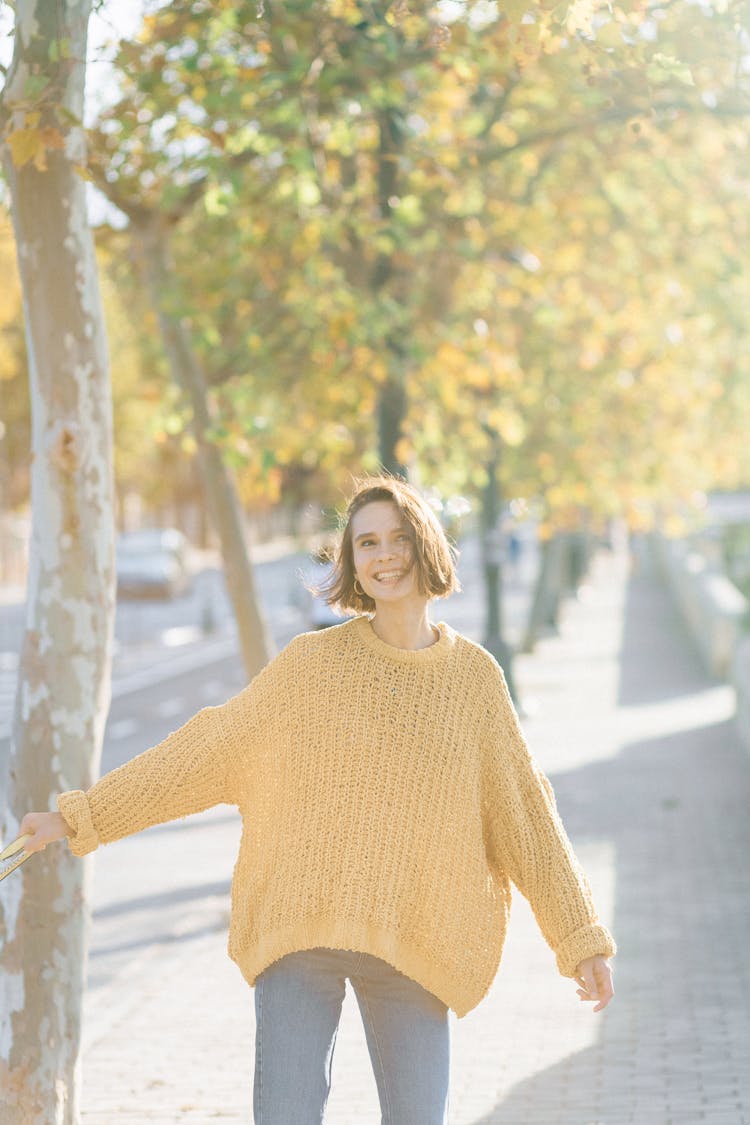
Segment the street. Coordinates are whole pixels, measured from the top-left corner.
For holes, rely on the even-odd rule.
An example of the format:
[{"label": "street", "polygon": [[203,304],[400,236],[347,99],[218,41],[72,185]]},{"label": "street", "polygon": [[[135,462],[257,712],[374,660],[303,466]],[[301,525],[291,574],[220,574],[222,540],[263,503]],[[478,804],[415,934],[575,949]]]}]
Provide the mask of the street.
[{"label": "street", "polygon": [[[602,920],[612,925],[621,950],[614,964],[617,995],[610,1010],[595,1017],[576,1000],[572,983],[559,977],[527,903],[515,894],[509,938],[498,978],[484,1001],[462,1021],[452,1020],[451,1125],[746,1125],[750,1120],[746,930],[747,874],[737,860],[750,846],[746,813],[750,772],[732,725],[732,689],[706,678],[647,559],[629,577],[627,559],[602,553],[580,592],[564,611],[561,632],[515,661],[532,751],[553,782],[562,816],[591,883]],[[252,995],[226,956],[230,878],[239,840],[240,820],[230,808],[219,807],[100,848],[94,859],[93,915],[84,1020],[84,1124],[150,1125],[249,1119],[254,1028]],[[158,741],[203,705],[221,702],[245,683],[230,627],[191,641],[185,603],[150,607],[166,628],[158,638],[120,649],[101,768],[107,771]],[[357,1005],[347,989],[326,1119],[329,1125],[373,1125],[380,1119],[373,1076]],[[306,625],[301,603],[291,592],[304,555],[264,564],[262,582],[272,605],[277,646]],[[466,541],[460,569],[465,591],[434,607],[434,616],[481,640],[483,611],[477,544]],[[506,636],[517,644],[527,616],[537,558],[530,548],[520,574],[505,583]]]},{"label": "street", "polygon": [[[133,716],[115,709],[116,700],[139,685],[153,685],[165,678],[170,680],[185,669],[210,667],[223,657],[233,656],[230,666],[236,665],[233,618],[221,571],[213,565],[198,571],[189,594],[170,600],[121,600],[117,604],[113,669],[113,704],[106,737],[105,759],[111,740],[118,742],[129,734]],[[311,560],[307,553],[296,551],[277,552],[266,549],[254,569],[261,604],[277,651],[297,633],[308,628],[307,609],[309,599],[301,580]],[[0,741],[9,737],[18,661],[24,622],[24,607],[20,595],[13,601],[0,602]],[[526,527],[522,577],[508,576],[505,591],[508,637],[517,640],[525,623],[526,593],[535,573],[537,549],[532,527]],[[450,624],[458,619],[479,637],[482,631],[481,603],[461,592],[436,607]],[[466,590],[475,590],[480,582],[478,541],[473,536],[463,541],[459,571]],[[179,709],[170,713],[179,692],[171,694],[155,706],[154,738],[140,726],[136,729],[147,740],[139,748],[158,740],[161,721],[180,714]],[[179,718],[165,725],[168,732],[193,713],[188,704]],[[204,702],[219,702],[242,685],[234,680],[226,692]]]},{"label": "street", "polygon": [[[147,670],[180,652],[204,648],[209,655],[212,647],[202,645],[206,638],[226,637],[233,632],[232,613],[221,572],[215,565],[199,568],[189,593],[172,600],[118,600],[115,623],[113,674],[114,686],[130,673]],[[254,567],[260,597],[276,646],[281,647],[300,629],[301,615],[291,600],[301,588],[297,573],[309,561],[306,553],[290,551],[262,559]],[[0,602],[0,739],[8,737],[10,726],[19,652],[24,624],[24,605],[20,592],[14,599]],[[232,650],[232,645],[224,645],[227,652]]]}]

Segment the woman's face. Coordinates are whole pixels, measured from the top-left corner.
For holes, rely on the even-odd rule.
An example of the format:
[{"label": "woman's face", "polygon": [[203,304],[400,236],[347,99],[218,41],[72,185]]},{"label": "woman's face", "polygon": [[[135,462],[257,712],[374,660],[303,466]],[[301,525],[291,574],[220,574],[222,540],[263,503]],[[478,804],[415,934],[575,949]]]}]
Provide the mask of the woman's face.
[{"label": "woman's face", "polygon": [[355,513],[351,523],[353,556],[355,573],[364,592],[376,602],[396,602],[405,598],[424,597],[419,594],[414,563],[414,554],[410,530],[394,504],[388,501],[372,501]]}]

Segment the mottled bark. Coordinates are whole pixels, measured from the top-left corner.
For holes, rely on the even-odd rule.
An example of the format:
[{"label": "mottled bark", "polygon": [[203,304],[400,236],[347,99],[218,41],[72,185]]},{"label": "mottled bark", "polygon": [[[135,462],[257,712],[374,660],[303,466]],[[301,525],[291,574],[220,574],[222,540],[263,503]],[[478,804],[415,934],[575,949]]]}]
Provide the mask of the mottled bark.
[{"label": "mottled bark", "polygon": [[206,379],[182,321],[168,309],[167,295],[173,273],[168,257],[167,236],[156,214],[141,219],[131,218],[133,232],[142,253],[148,289],[158,318],[161,337],[172,378],[185,392],[192,409],[192,428],[198,445],[201,468],[211,519],[220,541],[227,589],[234,613],[243,660],[248,678],[255,676],[267,663],[273,651],[273,645],[260,606],[236,489],[218,448],[208,437],[212,422],[207,396]]},{"label": "mottled bark", "polygon": [[[86,37],[90,2],[19,0],[16,7],[15,53],[4,92],[2,110],[11,130],[28,128],[28,77],[42,74],[52,79],[33,108],[52,142],[39,169],[32,161],[15,168],[7,148],[2,152],[10,189],[24,304],[32,404],[32,534],[25,631],[10,749],[0,762],[3,838],[12,838],[25,811],[51,809],[60,790],[88,787],[96,777],[109,698],[114,599],[112,441],[109,372],[92,236],[87,223],[84,185],[74,167],[85,162],[84,133],[70,121],[82,117]],[[85,968],[88,866],[58,844],[32,859],[0,886],[0,1096],[3,1125],[71,1125],[78,1120],[80,1017]]]}]

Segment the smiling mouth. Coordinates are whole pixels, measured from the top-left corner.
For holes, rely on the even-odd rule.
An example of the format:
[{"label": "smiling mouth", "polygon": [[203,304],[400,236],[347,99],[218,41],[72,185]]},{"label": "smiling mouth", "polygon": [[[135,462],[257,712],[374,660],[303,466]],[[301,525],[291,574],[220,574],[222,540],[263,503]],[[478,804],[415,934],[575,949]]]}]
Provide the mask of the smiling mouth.
[{"label": "smiling mouth", "polygon": [[373,576],[378,583],[392,585],[399,581],[403,574],[400,570],[399,572],[381,572]]}]

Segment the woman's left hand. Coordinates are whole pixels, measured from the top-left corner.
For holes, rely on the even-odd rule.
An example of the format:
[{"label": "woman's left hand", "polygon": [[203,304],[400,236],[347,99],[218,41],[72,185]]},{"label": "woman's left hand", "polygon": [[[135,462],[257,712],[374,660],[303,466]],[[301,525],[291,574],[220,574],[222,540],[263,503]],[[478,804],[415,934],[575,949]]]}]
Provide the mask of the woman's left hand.
[{"label": "woman's left hand", "polygon": [[579,965],[575,974],[575,979],[580,986],[576,993],[582,1001],[598,1001],[593,1011],[597,1012],[605,1008],[614,995],[613,979],[612,972],[606,958],[600,955],[584,959]]}]

